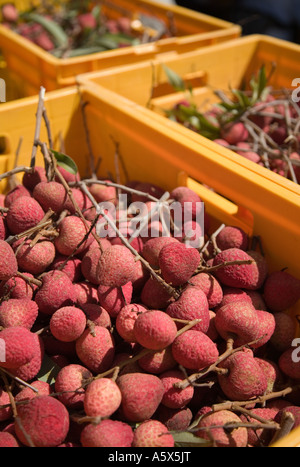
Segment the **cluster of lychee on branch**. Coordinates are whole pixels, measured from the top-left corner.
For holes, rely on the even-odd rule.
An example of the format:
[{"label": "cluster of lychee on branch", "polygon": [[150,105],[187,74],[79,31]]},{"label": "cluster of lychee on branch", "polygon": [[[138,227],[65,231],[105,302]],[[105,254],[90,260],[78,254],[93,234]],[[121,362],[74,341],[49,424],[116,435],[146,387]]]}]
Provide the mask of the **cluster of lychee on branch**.
[{"label": "cluster of lychee on branch", "polygon": [[[197,193],[187,187],[177,186],[170,193],[150,182],[136,181],[121,182],[96,177],[93,171],[89,179],[80,178],[70,158],[52,150],[50,125],[46,114],[43,88],[40,95],[31,161],[28,167],[18,166],[0,178],[9,178],[10,188],[1,198],[0,221],[0,343],[4,343],[5,353],[0,360],[0,374],[3,382],[0,397],[0,446],[134,447],[213,446],[266,446],[288,433],[300,423],[299,381],[300,369],[294,358],[295,319],[287,312],[300,299],[300,281],[285,270],[270,272],[262,249],[255,249],[255,240],[239,227],[223,224],[211,233],[210,218],[204,211],[205,225],[196,224],[198,210],[206,209]],[[187,234],[175,235],[176,224],[165,225],[164,211],[173,201],[190,208],[192,217]],[[115,220],[103,206],[108,202],[118,207],[119,193],[126,193],[131,204]],[[132,226],[134,202],[143,203],[146,208],[134,232],[124,229],[124,224]],[[47,126],[49,142],[40,142],[39,135],[43,118]],[[44,166],[36,166],[35,161],[38,149],[44,154]],[[44,380],[44,366],[50,362],[52,378]],[[194,247],[191,243],[200,230],[203,240]],[[22,172],[22,183],[14,177]],[[163,228],[168,228],[168,235],[162,236]]]}]

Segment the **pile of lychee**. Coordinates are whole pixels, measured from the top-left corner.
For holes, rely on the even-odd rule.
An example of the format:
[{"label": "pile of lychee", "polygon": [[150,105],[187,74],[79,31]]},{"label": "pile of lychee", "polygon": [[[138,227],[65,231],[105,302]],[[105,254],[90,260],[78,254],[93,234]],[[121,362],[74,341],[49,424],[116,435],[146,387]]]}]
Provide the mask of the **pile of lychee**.
[{"label": "pile of lychee", "polygon": [[[213,237],[209,215],[205,214],[204,241],[198,248],[187,243],[187,237],[153,235],[150,218],[147,227],[148,236],[124,237],[118,218],[114,224],[117,235],[99,236],[99,221],[112,228],[103,212],[98,209],[102,202],[118,203],[118,188],[111,182],[88,184],[59,166],[51,180],[43,167],[37,166],[23,174],[22,182],[0,197],[0,371],[1,381],[0,404],[0,446],[19,447],[172,447],[180,444],[180,433],[190,433],[196,445],[229,446],[268,446],[281,429],[287,413],[292,417],[292,430],[300,423],[300,363],[294,362],[292,345],[296,332],[296,320],[288,311],[300,298],[300,280],[284,269],[270,272],[262,251],[254,249],[251,237],[239,227],[224,224]],[[153,184],[133,181],[123,186],[131,202],[140,200],[150,209],[154,198],[161,199],[165,190]],[[203,205],[197,193],[186,187],[179,186],[169,193],[169,200],[192,205],[196,223],[196,207]],[[40,377],[45,357],[53,362],[54,376],[49,383]],[[159,218],[154,221],[158,233],[162,227]]]}]

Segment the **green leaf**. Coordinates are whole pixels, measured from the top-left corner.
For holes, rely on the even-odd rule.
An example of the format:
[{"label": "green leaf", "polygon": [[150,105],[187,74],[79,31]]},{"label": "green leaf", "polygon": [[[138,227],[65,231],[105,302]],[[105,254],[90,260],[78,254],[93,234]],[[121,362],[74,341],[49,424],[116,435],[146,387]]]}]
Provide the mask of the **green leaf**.
[{"label": "green leaf", "polygon": [[208,441],[201,438],[197,436],[191,432],[182,432],[180,433],[172,433],[173,439],[174,437],[175,445],[178,447],[206,447],[211,445],[211,442]]},{"label": "green leaf", "polygon": [[60,152],[54,151],[56,150],[51,150],[56,160],[58,165],[62,167],[72,174],[75,175],[78,173],[78,169],[76,163],[68,156],[67,155]]},{"label": "green leaf", "polygon": [[186,91],[186,87],[184,82],[180,76],[179,75],[164,64],[162,64],[162,66],[167,76],[169,82],[172,87],[177,91],[181,92]]},{"label": "green leaf", "polygon": [[55,382],[58,373],[61,369],[61,367],[56,364],[47,354],[44,354],[44,355],[40,371],[39,372],[36,377],[39,381],[43,381],[46,382],[51,385]]},{"label": "green leaf", "polygon": [[253,91],[252,98],[251,100],[253,104],[259,100],[264,92],[267,85],[267,79],[266,72],[264,64],[259,70],[257,78],[256,77],[252,77],[250,81],[250,85]]}]

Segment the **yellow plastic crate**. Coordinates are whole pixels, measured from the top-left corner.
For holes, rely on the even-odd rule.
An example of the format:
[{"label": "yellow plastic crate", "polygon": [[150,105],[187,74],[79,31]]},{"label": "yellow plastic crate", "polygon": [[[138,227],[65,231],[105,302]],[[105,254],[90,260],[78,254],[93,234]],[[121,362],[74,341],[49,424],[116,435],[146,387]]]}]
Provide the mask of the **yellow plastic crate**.
[{"label": "yellow plastic crate", "polygon": [[[195,190],[205,203],[205,208],[212,220],[212,229],[223,223],[242,227],[251,235],[259,235],[270,267],[270,271],[287,267],[291,273],[300,278],[300,252],[299,248],[300,228],[299,220],[300,208],[299,196],[257,174],[249,177],[249,171],[232,160],[225,164],[223,157],[215,153],[208,147],[202,147],[200,152],[198,144],[162,125],[148,115],[137,118],[135,105],[125,106],[112,99],[110,92],[99,94],[95,87],[81,86],[82,102],[88,103],[85,107],[86,123],[89,130],[89,139],[94,157],[102,160],[97,174],[102,177],[116,177],[115,154],[115,142],[119,143],[119,150],[123,163],[120,168],[121,183],[125,183],[128,179],[145,181],[157,184],[169,191],[179,185],[185,185]],[[55,149],[60,150],[62,141],[65,153],[72,157],[77,164],[82,177],[90,176],[90,150],[88,146],[81,107],[80,95],[76,86],[46,93],[45,106],[49,119]],[[0,157],[0,174],[13,168],[16,150],[22,137],[18,161],[18,165],[28,165],[33,143],[38,97],[35,96],[0,105],[0,139],[2,150]],[[300,444],[300,429],[296,429],[280,443],[288,446]],[[40,140],[47,142],[47,129],[42,123]],[[295,316],[300,313],[300,302],[288,312]],[[0,183],[0,192],[4,193],[8,189],[6,179]],[[42,164],[40,152],[38,152],[36,164]],[[296,319],[295,321],[295,335],[300,335]],[[206,184],[216,191],[211,191]]]},{"label": "yellow plastic crate", "polygon": [[257,174],[274,183],[300,195],[300,186],[293,182],[255,163],[220,145],[215,143],[178,123],[167,118],[162,110],[171,108],[188,94],[175,92],[168,83],[168,79],[163,67],[164,64],[192,85],[193,89],[194,102],[199,106],[204,104],[206,109],[210,108],[212,103],[216,103],[218,99],[214,93],[215,90],[229,91],[229,87],[239,89],[243,83],[248,83],[253,74],[256,74],[262,65],[266,66],[267,74],[271,69],[273,61],[277,66],[268,83],[276,89],[287,88],[294,89],[297,93],[297,88],[292,86],[293,79],[300,78],[300,45],[267,36],[257,35],[251,35],[183,54],[179,57],[159,57],[155,60],[124,66],[87,74],[77,78],[79,82],[87,82],[99,87],[99,92],[111,91],[111,99],[117,99],[124,105],[135,106],[136,113],[142,116],[150,116],[165,128],[171,129],[188,138],[188,145],[192,141],[198,143],[200,148],[212,150],[214,154],[222,156],[225,164],[232,160],[247,170],[250,178]]},{"label": "yellow plastic crate", "polygon": [[[171,20],[177,34],[173,37],[164,38],[152,43],[126,47],[110,51],[106,51],[78,57],[59,59],[0,24],[0,48],[7,63],[8,69],[22,79],[23,96],[29,96],[37,94],[41,85],[49,91],[75,84],[76,75],[97,70],[101,70],[120,65],[139,62],[146,59],[152,59],[162,54],[170,53],[176,55],[204,46],[235,38],[241,36],[241,28],[237,25],[184,8],[172,5],[163,5],[151,0],[114,0],[110,2],[105,0],[99,2],[104,13],[110,18],[114,18],[120,15],[119,11],[126,11],[130,15],[141,13],[152,15],[165,22],[169,25]],[[15,4],[22,12],[35,2],[16,0]],[[1,0],[0,5],[6,2]]]}]

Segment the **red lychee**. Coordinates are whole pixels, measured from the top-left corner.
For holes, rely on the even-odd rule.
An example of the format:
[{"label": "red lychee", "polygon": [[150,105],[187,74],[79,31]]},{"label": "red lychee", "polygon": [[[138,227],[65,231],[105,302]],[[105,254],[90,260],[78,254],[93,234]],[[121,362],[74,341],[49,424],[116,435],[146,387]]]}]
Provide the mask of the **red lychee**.
[{"label": "red lychee", "polygon": [[[26,446],[31,446],[31,442],[36,447],[53,447],[57,446],[65,440],[69,429],[69,414],[65,406],[59,401],[53,397],[49,396],[42,396],[31,399],[28,403],[18,407],[18,420],[15,421],[15,430],[17,438]],[[20,419],[20,425],[18,422]]]},{"label": "red lychee", "polygon": [[172,243],[164,246],[161,250],[159,256],[159,267],[161,271],[161,274],[165,281],[176,287],[185,283],[190,279],[195,272],[200,262],[201,257],[199,251],[195,248],[189,248],[180,243]]},{"label": "red lychee", "polygon": [[47,315],[51,315],[60,308],[66,306],[71,306],[76,303],[76,293],[73,284],[68,276],[64,272],[55,270],[45,273],[42,277],[42,285],[36,293],[35,296],[35,300],[39,308],[39,311]]},{"label": "red lychee", "polygon": [[177,332],[177,327],[171,316],[160,310],[150,310],[138,315],[135,321],[133,332],[134,332],[135,340],[144,347],[153,350],[161,350],[170,345],[175,339]]},{"label": "red lychee", "polygon": [[300,280],[287,272],[288,271],[275,271],[268,276],[265,282],[263,292],[264,299],[268,308],[273,312],[284,311],[296,304],[296,303],[300,298]]},{"label": "red lychee", "polygon": [[100,373],[108,370],[113,360],[115,353],[115,345],[114,340],[110,332],[105,328],[101,326],[95,326],[92,333],[89,329],[86,329],[76,342],[76,352],[79,359],[88,369],[94,373]]},{"label": "red lychee", "polygon": [[114,287],[120,287],[131,281],[134,275],[135,267],[135,258],[131,251],[125,245],[114,245],[104,250],[99,259],[99,270],[98,283],[105,286]]},{"label": "red lychee", "polygon": [[115,325],[116,323],[116,329],[118,333],[125,341],[130,342],[137,342],[134,331],[134,325],[137,318],[141,313],[145,313],[148,309],[142,305],[133,303],[124,306],[117,315]]},{"label": "red lychee", "polygon": [[1,259],[0,274],[0,281],[5,280],[5,281],[9,279],[16,274],[18,270],[18,266],[17,261],[12,248],[5,240],[0,240],[0,255]]},{"label": "red lychee", "polygon": [[41,206],[34,198],[26,196],[21,196],[12,203],[6,216],[6,220],[9,231],[13,234],[18,234],[36,226],[43,218],[45,214]]},{"label": "red lychee", "polygon": [[97,290],[99,304],[104,308],[105,308],[112,318],[115,318],[124,306],[131,303],[133,288],[132,284],[133,283],[129,282],[124,285],[120,287],[112,287],[101,285],[100,284]]},{"label": "red lychee", "polygon": [[189,385],[185,388],[176,388],[174,385],[181,382],[186,378],[182,371],[175,369],[163,373],[159,376],[164,386],[164,394],[161,403],[162,404],[170,408],[177,409],[187,406],[193,397],[194,393],[194,389],[193,386]]},{"label": "red lychee", "polygon": [[107,418],[114,414],[120,406],[122,398],[121,392],[118,386],[112,379],[104,377],[93,381],[88,385],[85,392],[84,403],[84,409],[87,416],[96,417]]},{"label": "red lychee", "polygon": [[31,245],[31,239],[21,239],[13,243],[13,248],[15,252],[19,268],[22,271],[30,273],[34,275],[38,275],[44,272],[50,266],[53,261],[55,257],[55,248],[53,243],[43,237],[32,246]]},{"label": "red lychee", "polygon": [[89,379],[93,376],[91,372],[85,367],[79,364],[75,364],[71,363],[62,368],[58,373],[55,380],[55,390],[58,394],[58,398],[67,408],[78,409],[78,408],[82,409],[85,393],[85,388],[84,386]]},{"label": "red lychee", "polygon": [[22,326],[30,330],[35,322],[38,316],[38,307],[35,301],[27,299],[11,299],[2,302],[0,306],[0,325],[5,328],[16,326]]},{"label": "red lychee", "polygon": [[132,446],[133,436],[133,431],[130,425],[118,420],[104,419],[100,423],[95,425],[91,423],[85,426],[82,431],[80,439],[82,447],[123,447],[128,448]]},{"label": "red lychee", "polygon": [[207,336],[203,332],[190,329],[177,336],[172,344],[172,353],[175,360],[184,367],[189,369],[198,371],[214,363],[217,359],[219,355],[218,349],[215,343]]},{"label": "red lychee", "polygon": [[66,342],[76,341],[82,334],[86,327],[87,322],[85,313],[80,309],[74,306],[68,306],[57,309],[52,315],[49,323],[51,332],[56,339]]},{"label": "red lychee", "polygon": [[172,435],[169,431],[167,427],[161,422],[157,420],[147,420],[143,422],[135,429],[134,433],[133,444],[132,442],[133,447],[174,447],[175,443],[174,439]]},{"label": "red lychee", "polygon": [[225,226],[219,233],[216,238],[217,245],[221,250],[225,250],[231,248],[238,248],[245,251],[248,249],[249,239],[247,233],[242,229],[238,227],[234,226]]}]

